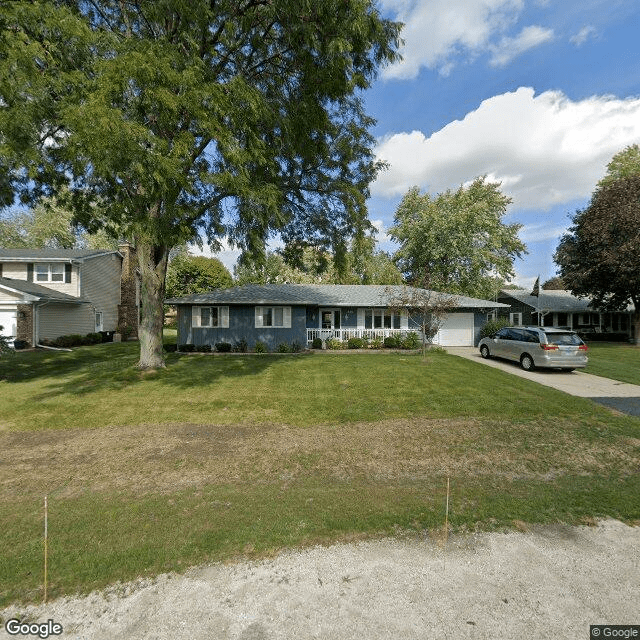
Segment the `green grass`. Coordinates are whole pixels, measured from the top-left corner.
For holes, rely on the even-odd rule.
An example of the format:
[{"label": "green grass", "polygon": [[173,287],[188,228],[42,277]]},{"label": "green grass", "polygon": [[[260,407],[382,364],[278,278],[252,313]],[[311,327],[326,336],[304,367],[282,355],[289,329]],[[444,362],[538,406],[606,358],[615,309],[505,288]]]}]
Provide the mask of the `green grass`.
[{"label": "green grass", "polygon": [[446,479],[451,478],[450,523],[458,531],[511,527],[515,521],[580,523],[604,516],[640,521],[640,419],[615,415],[604,408],[477,363],[440,353],[430,353],[427,359],[411,354],[189,355],[169,354],[167,370],[146,374],[136,371],[136,343],[79,348],[71,352],[28,352],[0,360],[0,446],[6,463],[0,466],[0,605],[16,601],[38,601],[42,596],[42,497],[49,495],[50,593],[52,597],[104,587],[116,581],[182,569],[197,563],[269,555],[285,547],[433,529],[443,526]]},{"label": "green grass", "polygon": [[614,343],[596,343],[588,344],[589,363],[583,371],[596,375],[633,384],[640,385],[640,347],[634,345]]}]

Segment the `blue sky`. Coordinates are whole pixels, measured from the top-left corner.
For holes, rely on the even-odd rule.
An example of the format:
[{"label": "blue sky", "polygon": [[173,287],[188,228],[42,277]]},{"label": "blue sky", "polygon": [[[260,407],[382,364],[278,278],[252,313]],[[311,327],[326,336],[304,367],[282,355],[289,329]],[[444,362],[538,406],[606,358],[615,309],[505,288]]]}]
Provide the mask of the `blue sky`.
[{"label": "blue sky", "polygon": [[515,264],[517,283],[529,287],[538,275],[544,280],[556,274],[552,256],[559,239],[570,223],[569,215],[585,205],[611,157],[629,144],[640,143],[640,4],[633,0],[380,0],[383,16],[404,22],[403,62],[385,69],[366,97],[367,111],[376,119],[377,155],[391,166],[373,185],[368,215],[379,229],[380,246],[388,251],[394,248],[385,235],[401,197],[413,185],[434,193],[457,187],[482,174],[502,183],[504,192],[513,199],[505,221],[523,224],[520,234],[530,252]]},{"label": "blue sky", "polygon": [[[542,282],[556,274],[552,256],[576,209],[584,207],[612,156],[630,144],[640,143],[640,3],[636,0],[378,0],[383,16],[405,23],[403,61],[382,71],[374,86],[365,94],[367,110],[378,122],[373,132],[377,139],[376,155],[391,165],[372,186],[368,215],[378,230],[379,247],[391,252],[395,249],[386,234],[402,195],[413,185],[432,193],[456,188],[483,174],[502,183],[502,190],[513,199],[505,221],[523,224],[520,236],[530,252],[515,263],[517,285],[530,287],[539,274]],[[217,255],[231,268],[239,252],[225,251]]]}]

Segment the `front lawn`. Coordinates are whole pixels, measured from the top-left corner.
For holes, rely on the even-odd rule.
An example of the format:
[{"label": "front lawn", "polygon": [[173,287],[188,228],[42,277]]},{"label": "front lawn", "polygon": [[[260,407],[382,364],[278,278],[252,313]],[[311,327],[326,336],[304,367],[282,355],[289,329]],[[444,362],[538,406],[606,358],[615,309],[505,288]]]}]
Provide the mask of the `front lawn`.
[{"label": "front lawn", "polygon": [[137,343],[81,347],[71,352],[28,352],[0,360],[0,572],[0,606],[15,600],[35,601],[42,597],[42,527],[44,494],[49,500],[49,594],[57,596],[210,561],[269,555],[284,547],[407,532],[435,531],[443,524],[447,477],[451,478],[450,524],[459,531],[513,526],[514,522],[587,522],[602,516],[640,521],[640,419],[614,415],[602,407],[465,359],[434,351],[426,358],[402,353],[263,355],[168,354],[168,370],[147,374],[136,371]]},{"label": "front lawn", "polygon": [[589,362],[584,372],[633,384],[640,385],[640,346],[621,343],[607,343],[589,342],[588,347]]}]

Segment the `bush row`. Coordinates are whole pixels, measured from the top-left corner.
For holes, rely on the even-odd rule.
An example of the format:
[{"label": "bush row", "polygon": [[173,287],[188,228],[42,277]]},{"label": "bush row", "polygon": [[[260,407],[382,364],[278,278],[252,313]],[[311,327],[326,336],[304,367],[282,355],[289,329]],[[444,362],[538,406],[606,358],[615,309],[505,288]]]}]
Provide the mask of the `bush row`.
[{"label": "bush row", "polygon": [[89,333],[85,335],[73,334],[60,336],[54,339],[43,339],[39,342],[45,346],[49,346],[61,348],[68,348],[77,346],[92,345],[102,343],[103,337],[101,333]]},{"label": "bush row", "polygon": [[[207,353],[212,352],[227,353],[231,352],[240,353],[245,353],[249,352],[247,340],[243,339],[232,344],[227,342],[221,342],[215,343],[214,348],[209,344],[201,345],[197,345],[190,343],[182,344],[178,345],[166,344],[164,346],[165,351],[170,352],[177,351],[190,353],[191,352],[198,352]],[[295,341],[291,344],[283,342],[277,345],[275,352],[282,353],[296,353],[302,351],[302,346]],[[269,347],[264,343],[260,341],[255,343],[253,351],[256,353],[269,353]]]}]

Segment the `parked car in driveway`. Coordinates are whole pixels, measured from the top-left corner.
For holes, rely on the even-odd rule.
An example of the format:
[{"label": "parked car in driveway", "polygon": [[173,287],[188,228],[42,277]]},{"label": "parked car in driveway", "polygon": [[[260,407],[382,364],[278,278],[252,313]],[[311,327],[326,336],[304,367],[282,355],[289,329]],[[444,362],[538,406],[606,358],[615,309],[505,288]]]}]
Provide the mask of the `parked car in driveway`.
[{"label": "parked car in driveway", "polygon": [[573,331],[561,328],[543,327],[504,327],[493,335],[483,338],[478,345],[483,358],[498,357],[519,362],[524,370],[530,371],[538,367],[543,368],[559,368],[569,371],[586,366],[588,361],[587,352],[587,347],[580,337]]}]

